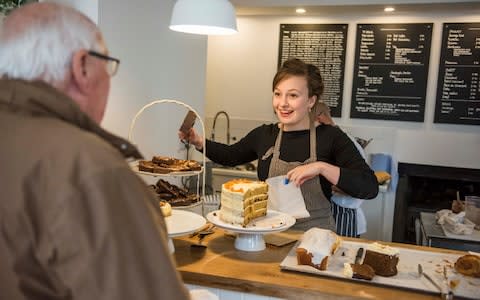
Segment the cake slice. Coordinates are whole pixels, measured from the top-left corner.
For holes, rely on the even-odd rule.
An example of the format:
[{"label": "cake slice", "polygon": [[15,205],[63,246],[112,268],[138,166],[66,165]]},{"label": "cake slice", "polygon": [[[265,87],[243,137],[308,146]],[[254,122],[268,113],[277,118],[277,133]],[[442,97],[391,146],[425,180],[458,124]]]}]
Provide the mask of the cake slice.
[{"label": "cake slice", "polygon": [[221,194],[221,206],[219,214],[220,219],[225,222],[231,224],[245,226],[252,220],[266,215],[267,211],[268,191],[268,186],[265,182],[259,181],[254,181],[247,179],[234,179],[223,184]]},{"label": "cake slice", "polygon": [[359,263],[352,264],[348,263],[344,263],[344,268],[343,272],[345,277],[350,278],[360,279],[367,280],[372,280],[375,275],[375,271],[374,270],[370,265],[364,264],[357,264]]},{"label": "cake slice", "polygon": [[368,245],[366,249],[365,258],[364,256],[363,264],[366,264],[370,266],[374,269],[376,275],[388,277],[393,276],[397,274],[397,265],[399,261],[399,250],[395,248],[375,242]]},{"label": "cake slice", "polygon": [[341,243],[341,240],[339,236],[333,232],[329,230],[317,228],[312,228],[305,232],[299,245],[296,250],[297,262],[300,265],[309,265],[321,270],[326,270],[328,267],[328,261],[330,256],[332,256],[339,247]]}]

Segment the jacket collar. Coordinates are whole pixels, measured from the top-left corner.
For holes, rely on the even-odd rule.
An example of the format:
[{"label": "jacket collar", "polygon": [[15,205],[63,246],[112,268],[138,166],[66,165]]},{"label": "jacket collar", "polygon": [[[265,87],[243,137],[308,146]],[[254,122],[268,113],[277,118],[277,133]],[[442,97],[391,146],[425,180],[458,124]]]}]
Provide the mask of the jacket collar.
[{"label": "jacket collar", "polygon": [[135,146],[124,139],[113,134],[103,129],[82,111],[74,101],[69,97],[48,84],[41,81],[37,81],[31,82],[22,80],[2,79],[0,82],[0,110],[9,110],[15,113],[36,116],[41,116],[60,119],[82,129],[90,132],[98,136],[120,151],[123,156],[127,158],[131,158],[140,159],[142,156]]}]

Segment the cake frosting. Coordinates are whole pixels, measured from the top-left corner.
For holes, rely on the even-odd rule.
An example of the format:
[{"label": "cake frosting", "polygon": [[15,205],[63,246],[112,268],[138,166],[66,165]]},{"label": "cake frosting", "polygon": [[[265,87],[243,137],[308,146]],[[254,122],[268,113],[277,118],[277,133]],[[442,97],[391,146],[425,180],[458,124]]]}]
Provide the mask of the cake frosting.
[{"label": "cake frosting", "polygon": [[341,240],[337,234],[329,230],[317,228],[312,228],[305,232],[299,245],[296,250],[297,258],[297,263],[300,265],[310,265],[320,270],[326,270],[328,266],[328,258],[334,254],[341,244]]},{"label": "cake frosting", "polygon": [[237,225],[245,226],[253,219],[266,215],[267,211],[268,191],[268,186],[265,182],[259,181],[254,181],[246,179],[234,179],[223,184],[221,194],[221,206],[219,215],[221,220],[225,222]]}]

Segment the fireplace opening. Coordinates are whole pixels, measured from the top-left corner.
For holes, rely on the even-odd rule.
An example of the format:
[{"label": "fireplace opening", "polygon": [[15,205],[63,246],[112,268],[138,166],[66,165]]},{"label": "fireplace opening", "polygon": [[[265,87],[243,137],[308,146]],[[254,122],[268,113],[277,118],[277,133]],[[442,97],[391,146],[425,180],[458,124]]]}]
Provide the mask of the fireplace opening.
[{"label": "fireplace opening", "polygon": [[439,166],[421,165],[417,164],[399,163],[398,166],[399,178],[396,195],[395,204],[394,219],[392,241],[398,242],[415,244],[416,239],[415,228],[415,220],[420,217],[420,212],[435,212],[442,209],[450,209],[452,201],[457,198],[457,191],[462,201],[467,195],[480,195],[480,170]]}]

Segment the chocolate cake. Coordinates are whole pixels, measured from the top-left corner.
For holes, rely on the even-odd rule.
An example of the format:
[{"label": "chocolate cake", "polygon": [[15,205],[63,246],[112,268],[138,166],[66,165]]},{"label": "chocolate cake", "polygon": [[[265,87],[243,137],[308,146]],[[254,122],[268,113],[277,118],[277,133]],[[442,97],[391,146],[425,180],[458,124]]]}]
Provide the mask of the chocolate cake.
[{"label": "chocolate cake", "polygon": [[374,270],[370,265],[364,264],[354,264],[344,263],[344,270],[343,272],[346,277],[351,278],[367,280],[372,280],[375,275],[375,271]]},{"label": "chocolate cake", "polygon": [[159,179],[156,184],[154,190],[158,197],[160,201],[167,201],[170,205],[174,207],[191,205],[199,201],[198,195],[189,192],[185,189],[181,188],[162,179]]},{"label": "chocolate cake", "polygon": [[397,265],[399,261],[399,253],[398,249],[377,243],[373,243],[368,245],[363,262],[363,264],[366,264],[370,266],[374,269],[376,275],[388,277],[393,276],[397,274]]}]

